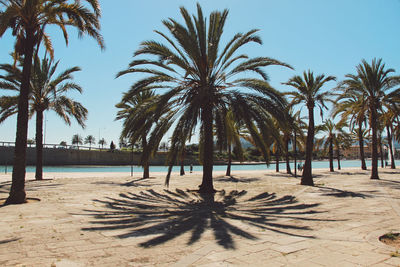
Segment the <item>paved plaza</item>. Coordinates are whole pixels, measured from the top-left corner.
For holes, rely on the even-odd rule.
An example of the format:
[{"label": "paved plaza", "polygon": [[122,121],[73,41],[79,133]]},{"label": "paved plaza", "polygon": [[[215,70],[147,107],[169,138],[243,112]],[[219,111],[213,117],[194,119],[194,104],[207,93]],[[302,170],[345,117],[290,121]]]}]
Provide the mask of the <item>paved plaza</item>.
[{"label": "paved plaza", "polygon": [[[324,170],[315,170],[315,187],[301,186],[298,179],[285,174],[271,171],[235,171],[232,177],[223,176],[223,172],[215,172],[215,187],[219,190],[213,199],[206,198],[194,191],[201,181],[201,173],[188,173],[184,176],[173,175],[169,189],[164,186],[164,175],[157,174],[148,179],[141,179],[139,174],[135,173],[134,177],[120,173],[45,173],[45,181],[33,181],[33,174],[28,174],[26,188],[29,200],[28,204],[0,206],[0,266],[211,266],[400,266],[400,257],[396,257],[396,249],[379,242],[378,237],[389,232],[400,232],[400,170],[380,169],[380,180],[369,180],[370,172],[357,169],[346,169],[332,173]],[[2,173],[0,177],[0,196],[2,203],[8,195],[11,177]]]}]

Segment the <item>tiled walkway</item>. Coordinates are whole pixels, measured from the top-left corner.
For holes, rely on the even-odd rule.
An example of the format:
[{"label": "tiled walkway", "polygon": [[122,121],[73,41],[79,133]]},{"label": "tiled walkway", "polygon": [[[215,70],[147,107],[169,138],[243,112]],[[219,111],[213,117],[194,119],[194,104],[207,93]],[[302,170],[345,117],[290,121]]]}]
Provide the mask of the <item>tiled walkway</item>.
[{"label": "tiled walkway", "polygon": [[[216,174],[215,187],[220,190],[213,199],[204,199],[194,191],[200,182],[199,174],[189,174],[183,177],[173,177],[168,191],[163,185],[163,175],[144,180],[121,175],[80,174],[81,178],[66,178],[41,181],[27,181],[28,198],[40,198],[41,201],[30,200],[27,204],[0,207],[0,266],[308,266],[400,266],[400,258],[390,255],[397,250],[379,242],[378,237],[390,231],[400,232],[400,170],[380,169],[381,180],[369,180],[369,172],[350,169],[332,173],[316,170],[315,187],[299,186],[299,180],[281,173],[267,172],[238,172],[231,178]],[[0,198],[6,198],[9,190],[9,176],[1,175],[0,180]],[[58,177],[53,174],[47,177]]]}]

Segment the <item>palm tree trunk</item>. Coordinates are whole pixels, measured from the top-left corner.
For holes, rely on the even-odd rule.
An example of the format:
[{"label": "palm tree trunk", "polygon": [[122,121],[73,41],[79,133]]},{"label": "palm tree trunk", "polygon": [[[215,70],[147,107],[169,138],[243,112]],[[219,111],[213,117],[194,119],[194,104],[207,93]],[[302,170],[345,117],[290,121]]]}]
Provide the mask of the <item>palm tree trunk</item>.
[{"label": "palm tree trunk", "polygon": [[379,179],[378,170],[378,150],[377,145],[378,147],[377,136],[377,117],[375,105],[371,104],[370,107],[371,120],[370,123],[372,130],[372,166],[371,175],[370,179]]},{"label": "palm tree trunk", "polygon": [[364,142],[362,130],[362,121],[359,121],[359,129],[358,134],[360,151],[361,167],[362,170],[367,170],[365,159],[364,146]]},{"label": "palm tree trunk", "polygon": [[296,141],[297,143],[296,136],[296,132],[294,132],[294,145],[293,147],[294,151],[293,156],[294,154],[294,176],[297,177],[297,150],[296,145],[297,147]]},{"label": "palm tree trunk", "polygon": [[43,178],[43,111],[39,109],[36,113],[36,164],[35,179],[38,180],[42,180]]},{"label": "palm tree trunk", "polygon": [[231,146],[229,143],[228,148],[228,163],[226,172],[226,176],[231,176],[231,169],[232,159]]},{"label": "palm tree trunk", "polygon": [[213,168],[213,133],[212,129],[213,123],[213,119],[212,108],[211,103],[206,103],[203,108],[201,116],[202,122],[202,128],[204,139],[203,167],[203,173],[202,182],[198,189],[202,193],[210,194],[215,193],[213,186],[213,180],[212,176]]},{"label": "palm tree trunk", "polygon": [[[149,178],[149,161],[148,157],[144,158],[143,159],[143,178]],[[144,135],[142,135],[142,150],[143,148],[142,154],[142,158],[144,154],[149,154],[151,153],[146,153],[148,148],[147,143],[146,136]]]},{"label": "palm tree trunk", "polygon": [[275,154],[276,164],[276,172],[279,172],[279,165],[280,155],[280,151],[278,147]]},{"label": "palm tree trunk", "polygon": [[25,181],[26,153],[27,140],[28,122],[28,112],[29,88],[33,54],[34,38],[33,30],[27,28],[26,33],[24,55],[24,59],[20,92],[18,103],[17,125],[15,147],[13,164],[12,181],[10,192],[5,204],[20,204],[26,202]]},{"label": "palm tree trunk", "polygon": [[392,137],[392,131],[391,127],[387,126],[387,136],[389,147],[391,162],[391,169],[395,169],[396,168],[395,163],[394,155],[393,154]]},{"label": "palm tree trunk", "polygon": [[184,161],[182,158],[180,166],[180,176],[181,176],[185,175],[184,166]]},{"label": "palm tree trunk", "polygon": [[290,166],[289,155],[289,139],[287,136],[285,139],[285,152],[286,166],[286,170],[287,174],[292,174]]},{"label": "palm tree trunk", "polygon": [[341,170],[340,157],[340,148],[341,147],[337,146],[337,158],[338,166],[338,170]]},{"label": "palm tree trunk", "polygon": [[332,137],[329,137],[329,158],[330,172],[334,172],[333,159],[333,141]]},{"label": "palm tree trunk", "polygon": [[312,155],[313,151],[314,133],[315,129],[314,128],[314,120],[313,107],[308,107],[309,115],[309,121],[307,137],[306,144],[305,162],[302,175],[301,181],[301,185],[308,185],[313,186],[314,184],[312,176]]},{"label": "palm tree trunk", "polygon": [[381,160],[381,168],[384,168],[385,164],[384,166],[384,156],[385,156],[383,152],[382,138],[380,133],[379,135],[378,142],[379,150],[381,151],[379,152],[381,157],[380,156]]}]

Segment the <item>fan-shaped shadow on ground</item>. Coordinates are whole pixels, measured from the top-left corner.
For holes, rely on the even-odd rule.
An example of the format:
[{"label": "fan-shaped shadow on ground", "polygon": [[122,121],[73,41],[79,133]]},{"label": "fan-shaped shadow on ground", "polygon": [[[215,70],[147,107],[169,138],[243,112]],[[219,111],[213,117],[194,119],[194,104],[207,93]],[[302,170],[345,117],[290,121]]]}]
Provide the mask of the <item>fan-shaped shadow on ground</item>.
[{"label": "fan-shaped shadow on ground", "polygon": [[[190,233],[188,244],[192,244],[199,240],[204,232],[208,229],[212,231],[217,243],[227,249],[236,248],[233,236],[237,236],[252,240],[258,239],[255,235],[235,225],[247,224],[246,228],[263,231],[267,230],[287,235],[311,238],[314,236],[298,233],[312,229],[306,226],[299,226],[299,221],[322,221],[312,216],[318,212],[312,209],[320,204],[301,204],[292,196],[277,197],[275,193],[263,193],[247,199],[243,199],[246,195],[247,191],[233,191],[229,192],[221,191],[214,195],[202,195],[195,191],[185,191],[177,189],[176,191],[165,190],[160,193],[153,190],[148,190],[137,193],[120,194],[120,198],[107,198],[107,200],[94,200],[105,205],[107,209],[101,210],[85,210],[86,215],[94,216],[96,220],[90,222],[96,226],[82,229],[93,231],[119,230],[117,237],[122,238],[145,236],[149,236],[150,240],[140,243],[140,246],[149,247],[164,243],[186,233]],[[297,220],[291,224],[290,220]]]},{"label": "fan-shaped shadow on ground", "polygon": [[340,189],[322,186],[315,186],[322,190],[322,192],[321,194],[325,196],[331,196],[341,198],[351,197],[353,198],[357,197],[365,199],[366,198],[372,198],[374,197],[373,193],[379,193],[379,191],[367,191],[366,193],[362,192],[356,192],[344,190],[340,190]]},{"label": "fan-shaped shadow on ground", "polygon": [[218,177],[214,180],[221,182],[225,182],[242,183],[248,183],[258,181],[261,179],[259,178],[246,178],[242,177],[236,178],[235,176],[232,176],[228,177]]}]

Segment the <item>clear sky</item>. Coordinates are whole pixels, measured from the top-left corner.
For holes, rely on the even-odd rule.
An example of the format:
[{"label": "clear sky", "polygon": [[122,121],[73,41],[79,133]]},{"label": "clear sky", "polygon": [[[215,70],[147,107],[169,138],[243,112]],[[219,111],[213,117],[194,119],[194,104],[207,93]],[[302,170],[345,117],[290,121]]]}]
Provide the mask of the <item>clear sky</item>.
[{"label": "clear sky", "polygon": [[[295,71],[276,66],[265,68],[270,77],[270,83],[279,90],[286,91],[291,89],[280,84],[291,77],[309,69],[318,74],[334,75],[340,80],[348,73],[354,73],[355,67],[363,58],[369,61],[375,57],[383,59],[387,66],[400,72],[400,0],[394,0],[260,0],[199,0],[204,13],[227,8],[230,12],[225,28],[224,35],[227,40],[238,32],[245,32],[253,28],[260,29],[259,34],[263,41],[263,45],[252,44],[245,46],[246,52],[249,56],[267,56],[286,62],[294,67]],[[61,32],[50,30],[55,50],[55,58],[60,60],[59,71],[75,66],[81,67],[82,71],[74,75],[74,81],[82,86],[84,90],[83,95],[75,94],[69,95],[84,105],[90,111],[84,130],[75,122],[69,127],[52,112],[46,112],[46,143],[58,144],[61,140],[71,144],[71,139],[74,134],[79,134],[84,137],[91,134],[98,140],[99,136],[106,139],[109,145],[112,139],[117,144],[121,128],[121,122],[115,121],[116,111],[115,104],[119,102],[122,95],[139,76],[130,74],[115,80],[116,73],[126,68],[132,59],[132,55],[142,41],[153,39],[161,40],[152,30],[166,31],[161,21],[169,17],[182,21],[179,11],[179,6],[185,6],[192,14],[196,10],[196,1],[188,0],[114,0],[100,0],[102,9],[101,32],[105,40],[106,50],[102,52],[93,39],[88,38],[78,39],[75,31],[70,31],[70,43],[66,48]],[[13,48],[14,41],[9,30],[0,40],[0,63],[11,63],[9,54]],[[0,125],[0,141],[15,141],[16,115]],[[28,137],[35,138],[34,117],[30,122]],[[335,82],[329,82],[324,90],[328,90],[336,86]],[[321,122],[318,111],[316,122]]]}]

